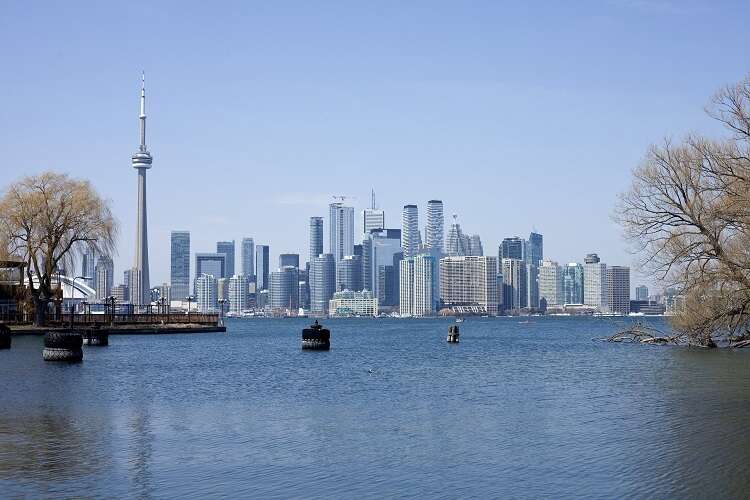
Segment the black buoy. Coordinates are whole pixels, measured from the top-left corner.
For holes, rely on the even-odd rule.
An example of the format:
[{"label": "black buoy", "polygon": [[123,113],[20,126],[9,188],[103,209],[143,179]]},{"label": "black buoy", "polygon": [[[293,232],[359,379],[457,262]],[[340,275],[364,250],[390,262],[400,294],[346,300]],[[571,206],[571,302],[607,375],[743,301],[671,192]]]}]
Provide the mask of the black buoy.
[{"label": "black buoy", "polygon": [[11,333],[10,328],[6,325],[0,323],[0,349],[11,349]]},{"label": "black buoy", "polygon": [[458,343],[459,341],[459,327],[456,325],[451,325],[448,330],[447,342],[452,343]]},{"label": "black buoy", "polygon": [[308,328],[303,329],[302,336],[302,349],[319,350],[330,350],[330,331],[324,328],[315,319],[315,323]]},{"label": "black buoy", "polygon": [[83,354],[82,347],[83,339],[81,334],[66,332],[49,331],[45,334],[44,341],[43,360],[48,361],[79,362],[83,360]]}]

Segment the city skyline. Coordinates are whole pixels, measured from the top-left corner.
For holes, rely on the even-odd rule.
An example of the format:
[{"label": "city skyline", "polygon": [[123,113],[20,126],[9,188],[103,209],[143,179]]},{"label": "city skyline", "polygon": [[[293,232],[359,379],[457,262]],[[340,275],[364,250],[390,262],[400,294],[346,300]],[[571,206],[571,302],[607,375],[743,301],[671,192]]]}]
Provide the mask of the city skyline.
[{"label": "city skyline", "polygon": [[[713,128],[700,109],[718,85],[743,77],[740,11],[715,12],[724,29],[704,44],[695,45],[696,26],[711,8],[703,2],[587,2],[575,13],[554,4],[531,6],[486,3],[462,10],[446,5],[380,6],[380,17],[338,6],[321,15],[311,5],[282,15],[272,6],[261,12],[249,9],[190,17],[196,7],[186,6],[185,18],[161,7],[132,4],[91,9],[75,5],[30,11],[10,4],[0,35],[13,71],[0,83],[14,124],[0,140],[9,162],[22,174],[54,169],[87,179],[109,200],[122,225],[114,274],[119,278],[134,260],[136,224],[132,209],[137,197],[123,159],[132,152],[135,84],[142,68],[149,72],[149,143],[158,153],[159,167],[149,172],[149,256],[152,286],[169,280],[171,230],[190,230],[192,252],[213,252],[216,242],[251,237],[259,244],[270,244],[270,263],[282,252],[306,253],[309,216],[324,216],[332,195],[351,195],[357,222],[375,188],[387,227],[398,228],[402,206],[416,203],[423,223],[428,199],[444,201],[446,218],[457,212],[467,234],[480,234],[487,255],[505,238],[537,229],[547,240],[546,254],[560,262],[579,261],[588,253],[598,252],[605,261],[633,267],[633,284],[644,282],[622,242],[620,229],[610,219],[611,209],[649,143],[666,134]],[[124,32],[135,18],[145,27],[137,39],[112,39],[104,46],[91,42],[98,31]],[[178,201],[207,195],[212,199],[206,206]],[[535,30],[496,30],[504,22]],[[670,26],[661,37],[651,36],[656,25]],[[384,26],[393,26],[393,38],[381,37]],[[721,58],[711,57],[716,46],[726,48]],[[696,68],[696,57],[708,62]],[[72,128],[67,117],[79,117]],[[451,38],[450,51],[441,42]],[[655,63],[669,59],[669,68]]]}]

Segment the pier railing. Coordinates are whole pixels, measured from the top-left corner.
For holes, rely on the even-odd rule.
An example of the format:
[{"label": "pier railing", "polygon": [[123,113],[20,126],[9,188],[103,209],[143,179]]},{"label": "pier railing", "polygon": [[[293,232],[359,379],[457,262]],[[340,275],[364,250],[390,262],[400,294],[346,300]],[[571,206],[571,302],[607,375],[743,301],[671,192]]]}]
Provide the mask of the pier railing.
[{"label": "pier railing", "polygon": [[[219,321],[219,314],[191,313],[182,313],[151,313],[113,314],[64,313],[48,318],[47,324],[51,326],[62,326],[69,325],[72,321],[75,326],[107,326],[113,324],[117,326],[128,325],[159,324],[195,324],[216,326]],[[30,324],[33,320],[33,315],[13,311],[11,312],[0,312],[0,322],[8,324]]]}]

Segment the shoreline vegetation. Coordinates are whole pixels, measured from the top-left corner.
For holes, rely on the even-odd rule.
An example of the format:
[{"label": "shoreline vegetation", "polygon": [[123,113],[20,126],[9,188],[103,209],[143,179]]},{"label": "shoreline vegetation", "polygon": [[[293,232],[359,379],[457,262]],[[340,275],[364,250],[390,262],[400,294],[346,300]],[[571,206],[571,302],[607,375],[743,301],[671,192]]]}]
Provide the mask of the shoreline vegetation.
[{"label": "shoreline vegetation", "polygon": [[[722,88],[713,97],[706,110],[707,115],[724,126],[725,134],[720,139],[690,133],[679,141],[668,138],[650,147],[641,163],[634,171],[630,189],[621,195],[613,217],[621,224],[636,254],[640,256],[642,269],[651,273],[661,282],[680,291],[683,305],[669,320],[676,336],[660,338],[665,343],[678,343],[709,348],[744,345],[750,338],[750,199],[750,76],[739,83]],[[647,340],[649,333],[630,332],[629,338]],[[623,341],[628,335],[616,336],[611,341]]]}]

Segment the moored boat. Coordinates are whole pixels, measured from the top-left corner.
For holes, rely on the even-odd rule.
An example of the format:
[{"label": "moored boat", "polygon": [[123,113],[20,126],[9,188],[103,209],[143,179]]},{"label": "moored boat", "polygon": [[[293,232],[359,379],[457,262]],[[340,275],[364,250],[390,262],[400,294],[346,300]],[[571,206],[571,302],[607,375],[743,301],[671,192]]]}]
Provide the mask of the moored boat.
[{"label": "moored boat", "polygon": [[307,328],[303,329],[302,336],[302,349],[319,350],[326,350],[330,349],[330,330],[323,328],[316,319],[314,324]]}]

